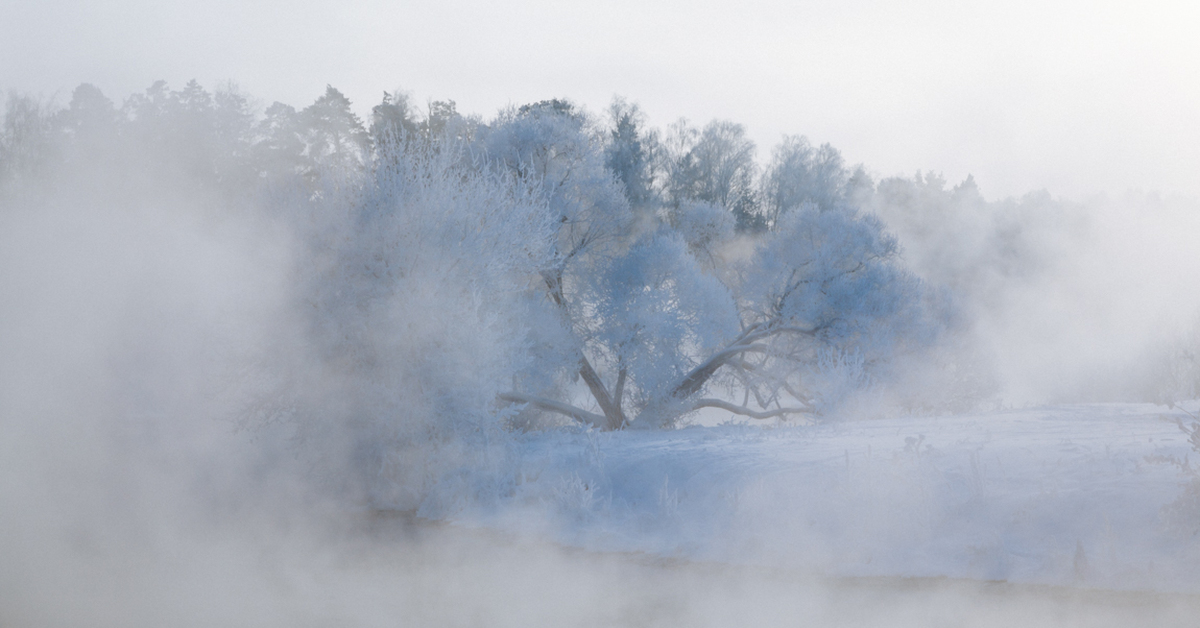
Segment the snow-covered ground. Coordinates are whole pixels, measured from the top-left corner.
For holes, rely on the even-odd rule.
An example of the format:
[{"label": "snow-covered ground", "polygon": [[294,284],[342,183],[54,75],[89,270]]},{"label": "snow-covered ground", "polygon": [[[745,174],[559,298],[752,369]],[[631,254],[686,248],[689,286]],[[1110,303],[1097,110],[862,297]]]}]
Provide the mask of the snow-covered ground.
[{"label": "snow-covered ground", "polygon": [[1059,406],[950,417],[913,417],[792,427],[733,424],[658,432],[545,432],[527,436],[519,443],[520,479],[515,490],[496,507],[460,516],[458,520],[514,532],[543,534],[558,542],[598,551],[628,551],[719,563],[777,567],[826,576],[937,576],[1102,588],[1200,592],[1200,545],[1193,533],[1200,528],[1200,497],[1186,492],[1193,478],[1178,463],[1195,453],[1176,420],[1192,421],[1186,413],[1147,403]]}]

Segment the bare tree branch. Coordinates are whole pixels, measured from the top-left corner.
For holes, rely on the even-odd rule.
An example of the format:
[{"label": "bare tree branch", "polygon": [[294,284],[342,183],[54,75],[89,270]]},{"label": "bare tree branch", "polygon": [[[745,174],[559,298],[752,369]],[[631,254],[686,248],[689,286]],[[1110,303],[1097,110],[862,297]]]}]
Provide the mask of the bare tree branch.
[{"label": "bare tree branch", "polygon": [[729,361],[747,352],[766,352],[767,346],[759,344],[734,344],[718,352],[691,370],[675,388],[672,392],[673,397],[681,399],[698,392],[713,374],[722,366]]},{"label": "bare tree branch", "polygon": [[791,414],[812,414],[815,412],[810,408],[779,408],[775,410],[763,411],[756,411],[744,406],[739,406],[722,400],[710,398],[697,399],[691,408],[695,410],[706,407],[713,407],[729,411],[733,413],[756,419],[766,419]]},{"label": "bare tree branch", "polygon": [[614,389],[613,398],[614,408],[620,416],[622,426],[627,422],[623,408],[623,400],[624,388],[627,377],[627,367],[621,366],[619,370],[618,377]]},{"label": "bare tree branch", "polygon": [[607,422],[605,417],[559,401],[516,392],[498,394],[499,399],[511,403],[520,403],[532,405],[540,409],[565,415],[583,423],[602,429],[606,428]]},{"label": "bare tree branch", "polygon": [[619,408],[614,405],[612,398],[599,376],[595,371],[586,357],[580,355],[580,375],[589,388],[598,405],[604,413],[606,423],[603,427],[610,430],[620,429],[624,423],[624,418]]},{"label": "bare tree branch", "polygon": [[758,330],[752,333],[745,333],[736,341],[740,344],[747,343],[751,343],[776,335],[784,333],[793,333],[813,337],[822,329],[827,325],[819,326],[815,328],[806,328],[791,326],[768,326],[764,329]]},{"label": "bare tree branch", "polygon": [[[626,421],[620,406],[614,404],[611,396],[601,379],[585,356],[581,352],[579,374],[584,381],[603,412],[605,420],[603,424],[596,424],[597,427],[612,430],[620,429]],[[552,299],[565,313],[567,309],[566,299],[563,293],[562,274],[561,270],[551,273],[543,271],[543,276]],[[561,412],[584,422],[592,422],[554,408],[545,407],[544,409]]]}]

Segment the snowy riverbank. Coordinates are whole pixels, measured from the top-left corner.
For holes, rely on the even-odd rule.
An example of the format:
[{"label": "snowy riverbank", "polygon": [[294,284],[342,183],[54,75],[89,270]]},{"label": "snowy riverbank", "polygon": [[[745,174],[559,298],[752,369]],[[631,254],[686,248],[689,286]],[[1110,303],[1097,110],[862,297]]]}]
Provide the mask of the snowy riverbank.
[{"label": "snowy riverbank", "polygon": [[712,562],[784,568],[829,576],[893,576],[946,577],[1120,589],[1200,592],[1200,545],[1192,534],[1200,525],[1200,504],[1184,497],[1190,476],[1168,459],[1183,461],[1194,451],[1175,420],[1191,420],[1183,412],[1145,403],[1061,406],[953,417],[891,419],[799,427],[728,425],[663,432],[547,432],[526,437],[520,444],[521,478],[513,494],[487,513],[462,514],[458,520],[516,532],[533,532],[572,546],[604,551],[631,551]]}]

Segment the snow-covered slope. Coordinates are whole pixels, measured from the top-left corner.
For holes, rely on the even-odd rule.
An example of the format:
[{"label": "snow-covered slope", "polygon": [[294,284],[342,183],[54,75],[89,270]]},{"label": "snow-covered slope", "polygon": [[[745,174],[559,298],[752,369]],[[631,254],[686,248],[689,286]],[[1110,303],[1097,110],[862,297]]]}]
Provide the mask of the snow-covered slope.
[{"label": "snow-covered slope", "polygon": [[1176,420],[1191,420],[1181,411],[1153,405],[1109,404],[1062,406],[953,417],[902,418],[798,427],[766,427],[734,424],[659,432],[548,432],[527,436],[519,445],[521,470],[518,486],[493,510],[460,518],[516,531],[536,530],[564,543],[597,550],[635,551],[700,560],[779,567],[829,575],[942,576],[1129,589],[1200,591],[1200,552],[1194,534],[1200,527],[1200,498],[1186,492],[1193,479],[1179,463],[1194,451]]}]

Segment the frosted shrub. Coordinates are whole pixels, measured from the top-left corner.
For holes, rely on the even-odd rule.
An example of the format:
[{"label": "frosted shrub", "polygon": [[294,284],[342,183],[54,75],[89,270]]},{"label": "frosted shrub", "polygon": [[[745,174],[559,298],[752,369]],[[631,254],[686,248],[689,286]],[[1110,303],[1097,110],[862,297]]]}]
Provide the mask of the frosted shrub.
[{"label": "frosted shrub", "polygon": [[825,415],[835,410],[853,396],[870,393],[873,378],[869,372],[862,352],[857,350],[846,350],[835,347],[827,347],[817,351],[815,362],[808,371],[807,376],[816,392],[813,398],[813,406]]},{"label": "frosted shrub", "polygon": [[554,485],[551,497],[562,513],[571,515],[575,517],[586,517],[598,504],[595,487],[575,474],[564,477]]}]

